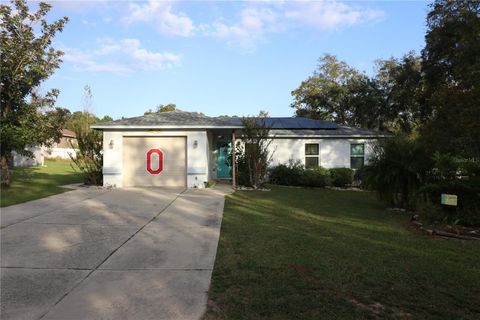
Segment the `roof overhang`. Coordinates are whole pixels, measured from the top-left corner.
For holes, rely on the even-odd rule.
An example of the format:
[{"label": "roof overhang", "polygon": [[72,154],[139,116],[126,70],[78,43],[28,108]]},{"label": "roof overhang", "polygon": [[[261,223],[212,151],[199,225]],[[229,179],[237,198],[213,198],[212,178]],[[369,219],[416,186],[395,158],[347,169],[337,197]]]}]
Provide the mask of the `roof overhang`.
[{"label": "roof overhang", "polygon": [[375,136],[369,135],[271,135],[268,137],[275,138],[301,138],[305,139],[318,138],[351,138],[370,139],[383,138],[387,138],[391,136],[389,135],[373,135]]},{"label": "roof overhang", "polygon": [[92,129],[107,130],[146,130],[144,129],[151,130],[173,130],[184,129],[182,130],[189,129],[243,129],[243,126],[183,126],[179,125],[165,126],[143,126],[121,125],[92,125],[90,126]]}]

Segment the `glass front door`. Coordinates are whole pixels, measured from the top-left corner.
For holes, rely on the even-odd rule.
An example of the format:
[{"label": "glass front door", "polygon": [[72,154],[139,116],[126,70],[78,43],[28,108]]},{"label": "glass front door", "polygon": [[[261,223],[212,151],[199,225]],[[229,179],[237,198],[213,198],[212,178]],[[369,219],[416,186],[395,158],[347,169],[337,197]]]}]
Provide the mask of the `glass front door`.
[{"label": "glass front door", "polygon": [[218,142],[217,145],[217,178],[221,179],[224,178],[229,178],[231,177],[230,162],[227,162],[230,152],[230,146],[228,142]]}]

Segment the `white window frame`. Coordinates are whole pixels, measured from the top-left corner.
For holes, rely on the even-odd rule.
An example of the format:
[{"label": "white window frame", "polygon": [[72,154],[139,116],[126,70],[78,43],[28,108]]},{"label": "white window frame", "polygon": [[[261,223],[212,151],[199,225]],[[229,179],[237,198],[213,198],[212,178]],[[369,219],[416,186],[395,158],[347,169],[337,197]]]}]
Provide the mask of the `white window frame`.
[{"label": "white window frame", "polygon": [[[352,158],[363,158],[363,165],[365,165],[365,143],[350,143],[350,165],[351,169],[357,170],[359,168],[353,168],[352,165]],[[354,145],[363,145],[363,155],[353,155],[352,152],[352,146]]]},{"label": "white window frame", "polygon": [[[304,146],[304,158],[305,168],[307,168],[306,158],[317,158],[317,167],[320,167],[320,143],[315,143],[311,142],[313,143],[305,143]],[[306,146],[308,145],[317,145],[318,149],[318,154],[314,155],[307,155],[306,152]]]}]

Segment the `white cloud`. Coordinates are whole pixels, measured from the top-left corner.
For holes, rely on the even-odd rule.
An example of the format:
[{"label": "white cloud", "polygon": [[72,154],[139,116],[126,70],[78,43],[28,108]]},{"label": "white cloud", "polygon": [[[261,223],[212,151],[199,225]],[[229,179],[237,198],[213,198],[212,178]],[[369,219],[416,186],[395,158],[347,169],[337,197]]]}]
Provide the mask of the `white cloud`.
[{"label": "white cloud", "polygon": [[214,22],[210,25],[203,25],[202,28],[204,35],[220,38],[226,40],[229,45],[237,45],[248,50],[254,48],[257,43],[265,39],[266,33],[280,30],[281,29],[278,23],[278,17],[277,13],[268,8],[257,8],[251,7],[240,10],[239,17],[239,21],[233,24],[229,24],[220,20]]},{"label": "white cloud", "polygon": [[62,60],[73,63],[77,70],[101,72],[122,73],[126,73],[141,70],[145,71],[165,69],[180,65],[181,59],[180,55],[167,52],[153,52],[141,47],[141,42],[137,39],[127,38],[116,41],[108,38],[106,39],[97,39],[97,48],[91,50],[85,51],[75,48],[62,48],[65,53]]},{"label": "white cloud", "polygon": [[130,3],[129,8],[130,14],[123,19],[127,24],[138,22],[145,22],[154,24],[158,32],[165,35],[174,36],[180,36],[187,37],[193,35],[194,31],[194,25],[192,20],[185,14],[180,12],[178,13],[174,12],[172,2],[158,1],[150,0],[147,4],[142,4]]},{"label": "white cloud", "polygon": [[195,23],[187,14],[176,10],[174,1],[150,0],[146,3],[139,3],[129,2],[129,14],[122,19],[125,23],[130,24],[141,22],[153,25],[159,33],[164,35],[188,37],[195,35],[200,35],[222,39],[230,45],[253,51],[257,44],[267,40],[269,34],[281,32],[291,29],[307,28],[317,31],[330,31],[378,20],[383,17],[383,11],[371,9],[366,5],[334,0],[326,0],[310,1],[306,0],[292,1],[245,1],[240,10],[235,13],[233,18],[217,17],[209,21]]},{"label": "white cloud", "polygon": [[246,7],[239,12],[238,17],[238,21],[231,23],[227,23],[221,20],[218,20],[210,24],[205,24],[200,27],[204,35],[225,39],[231,45],[235,45],[243,48],[252,49],[259,43],[266,39],[267,34],[283,31],[289,29],[294,29],[300,26],[308,27],[318,30],[324,31],[333,30],[356,25],[367,22],[378,20],[383,17],[383,12],[342,2],[325,0],[323,1],[286,1],[282,2],[268,1],[248,3]]},{"label": "white cloud", "polygon": [[313,27],[320,30],[331,30],[346,27],[377,20],[383,17],[383,12],[379,10],[374,10],[342,2],[332,1],[316,1],[308,2],[298,1],[296,2],[288,3],[284,12],[287,19],[297,23]]}]

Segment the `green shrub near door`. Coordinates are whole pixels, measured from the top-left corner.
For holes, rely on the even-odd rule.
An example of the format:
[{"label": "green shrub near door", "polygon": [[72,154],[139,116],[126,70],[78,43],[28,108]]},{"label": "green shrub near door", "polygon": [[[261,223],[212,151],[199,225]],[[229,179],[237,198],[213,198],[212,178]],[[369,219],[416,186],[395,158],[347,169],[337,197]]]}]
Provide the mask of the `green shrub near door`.
[{"label": "green shrub near door", "polygon": [[333,169],[329,169],[331,180],[332,185],[336,187],[344,188],[349,186],[352,185],[353,181],[354,172],[352,169],[348,168],[331,168]]}]

